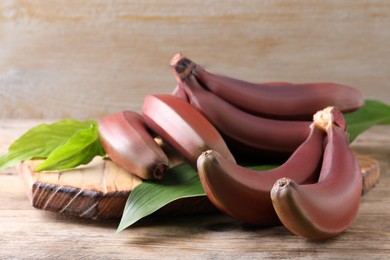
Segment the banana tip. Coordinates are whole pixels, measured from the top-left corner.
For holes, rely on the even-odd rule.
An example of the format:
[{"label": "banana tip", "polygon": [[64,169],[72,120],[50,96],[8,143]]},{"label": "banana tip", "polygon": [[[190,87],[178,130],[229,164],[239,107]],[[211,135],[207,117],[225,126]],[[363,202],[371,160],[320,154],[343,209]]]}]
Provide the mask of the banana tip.
[{"label": "banana tip", "polygon": [[175,75],[175,76],[179,82],[185,79],[192,74],[193,70],[195,67],[195,63],[181,54],[182,53],[177,53],[171,60],[170,65],[172,68]]},{"label": "banana tip", "polygon": [[211,159],[209,158],[214,158],[215,154],[215,151],[211,150],[207,150],[203,152],[199,155],[199,156],[197,160],[197,164],[198,166],[202,165],[205,161]]},{"label": "banana tip", "polygon": [[181,52],[177,53],[176,53],[171,60],[170,63],[170,64],[173,68],[178,62],[179,61],[184,57]]},{"label": "banana tip", "polygon": [[280,178],[282,179],[278,179],[275,183],[273,187],[273,190],[279,190],[283,189],[289,185],[291,181],[291,179],[287,178]]},{"label": "banana tip", "polygon": [[160,164],[157,164],[153,172],[153,177],[158,180],[162,179],[165,175],[165,174],[167,171],[169,167],[167,164],[163,163],[158,163]]},{"label": "banana tip", "polygon": [[211,156],[214,152],[213,150],[209,150],[202,152],[201,156],[203,157],[207,157]]}]

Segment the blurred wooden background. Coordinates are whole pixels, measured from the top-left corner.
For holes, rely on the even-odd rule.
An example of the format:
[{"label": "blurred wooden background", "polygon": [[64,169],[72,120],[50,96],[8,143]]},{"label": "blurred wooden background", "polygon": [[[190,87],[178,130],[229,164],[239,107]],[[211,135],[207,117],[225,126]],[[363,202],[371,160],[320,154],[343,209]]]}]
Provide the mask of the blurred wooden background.
[{"label": "blurred wooden background", "polygon": [[128,0],[108,1],[104,0],[78,1],[0,0],[0,118],[61,118],[70,117],[76,119],[97,118],[111,112],[126,109],[139,110],[146,93],[170,93],[175,85],[175,80],[170,71],[169,61],[176,52],[181,52],[213,71],[252,81],[288,81],[297,82],[320,81],[332,81],[357,87],[368,97],[390,102],[390,0],[331,0],[317,1],[305,0],[211,1],[165,0],[143,1]]}]

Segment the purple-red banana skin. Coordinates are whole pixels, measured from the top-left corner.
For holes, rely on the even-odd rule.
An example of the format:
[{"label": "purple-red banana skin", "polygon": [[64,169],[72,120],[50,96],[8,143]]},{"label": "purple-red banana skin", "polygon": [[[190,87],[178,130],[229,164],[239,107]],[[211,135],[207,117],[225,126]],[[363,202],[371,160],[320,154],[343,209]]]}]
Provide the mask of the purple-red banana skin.
[{"label": "purple-red banana skin", "polygon": [[288,178],[284,178],[276,182],[271,192],[271,196],[274,207],[281,222],[293,233],[311,240],[318,240],[327,239],[336,236],[346,230],[353,222],[357,214],[359,208],[362,188],[362,180],[359,166],[349,146],[344,130],[336,125],[332,125],[327,131],[328,139],[324,153],[324,157],[319,179],[318,183],[305,185],[300,185]]},{"label": "purple-red banana skin", "polygon": [[201,87],[194,76],[190,75],[182,81],[183,88],[186,92],[191,104],[198,110],[224,135],[248,147],[253,148],[259,152],[284,153],[292,153],[307,137],[310,131],[309,125],[312,123],[308,121],[288,121],[264,118],[250,114],[241,110]]},{"label": "purple-red banana skin", "polygon": [[161,179],[168,168],[169,161],[166,155],[150,134],[144,121],[141,115],[132,111],[123,111],[111,114],[99,120],[98,125],[99,133],[103,148],[112,161],[128,171],[144,179]]},{"label": "purple-red banana skin", "polygon": [[226,76],[216,74],[212,73],[178,53],[170,64],[179,63],[188,70],[182,69],[181,79],[189,74],[193,74],[202,86],[206,88],[228,102],[250,113],[270,118],[285,119],[304,119],[309,120],[315,112],[329,106],[335,106],[344,113],[356,110],[364,104],[364,100],[361,92],[354,88],[344,85],[326,82],[296,84],[279,82],[271,83],[253,83]]},{"label": "purple-red banana skin", "polygon": [[269,194],[276,180],[284,176],[288,176],[293,179],[298,183],[313,183],[317,181],[322,160],[323,148],[325,137],[325,133],[322,128],[316,127],[313,123],[309,136],[290,157],[285,163],[278,167],[270,170],[259,171],[249,169],[228,161],[222,157],[215,151],[207,151],[200,156],[197,163],[197,167],[201,182],[210,201],[219,209],[234,218],[246,223],[264,226],[269,226],[281,224],[274,210]]},{"label": "purple-red banana skin", "polygon": [[147,95],[143,103],[142,112],[144,119],[149,128],[157,134],[185,157],[189,161],[196,165],[197,159],[201,153],[207,150],[212,149],[216,150],[229,160],[235,162],[235,160],[222,137],[217,130],[204,116],[188,103],[178,97],[167,94],[158,94],[154,95]]}]

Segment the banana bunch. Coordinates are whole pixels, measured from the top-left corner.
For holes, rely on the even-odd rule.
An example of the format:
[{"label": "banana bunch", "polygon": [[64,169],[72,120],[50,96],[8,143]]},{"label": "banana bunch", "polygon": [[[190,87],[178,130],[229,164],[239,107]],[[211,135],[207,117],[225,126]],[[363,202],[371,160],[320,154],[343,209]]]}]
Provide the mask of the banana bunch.
[{"label": "banana bunch", "polygon": [[271,197],[274,208],[280,220],[284,225],[288,229],[294,234],[315,240],[331,238],[339,234],[345,230],[352,224],[357,214],[359,208],[361,195],[362,183],[361,173],[357,161],[349,147],[348,141],[344,129],[334,121],[326,127],[327,139],[324,151],[323,160],[318,181],[315,183],[302,185],[287,176],[276,181],[271,191]]},{"label": "banana bunch", "polygon": [[284,164],[271,170],[261,171],[250,170],[228,161],[214,151],[206,151],[198,158],[197,167],[202,184],[211,202],[222,211],[234,218],[252,224],[267,226],[283,223],[285,227],[295,234],[313,240],[319,240],[333,237],[343,232],[353,223],[359,208],[362,186],[362,179],[359,166],[349,146],[347,133],[345,131],[345,122],[340,112],[335,107],[329,107],[316,113],[308,137],[289,158]]},{"label": "banana bunch", "polygon": [[287,158],[306,138],[310,131],[309,127],[312,116],[318,111],[329,106],[334,106],[344,113],[356,110],[363,105],[364,99],[360,92],[354,88],[333,83],[308,83],[304,84],[276,83],[255,84],[216,74],[207,71],[202,67],[179,53],[171,61],[171,66],[179,86],[175,89],[174,94],[186,100],[200,112],[220,131],[234,155],[238,157],[244,155],[249,159],[255,154],[270,158]]},{"label": "banana bunch", "polygon": [[256,84],[225,76],[211,73],[178,52],[172,59],[170,63],[176,78],[180,82],[184,81],[192,76],[187,82],[189,86],[194,87],[200,85],[222,99],[244,111],[257,115],[273,119],[306,120],[310,121],[314,113],[328,106],[335,106],[343,113],[354,111],[363,105],[363,97],[359,91],[354,88],[348,86],[332,83],[311,83],[295,84],[284,82],[276,82]]},{"label": "banana bunch", "polygon": [[[350,226],[355,218],[359,207],[362,188],[362,178],[358,164],[349,146],[345,120],[343,114],[360,108],[363,104],[363,96],[356,89],[343,85],[331,83],[314,83],[296,84],[281,82],[256,84],[212,73],[182,55],[177,53],[170,62],[177,85],[171,94],[150,94],[145,97],[141,113],[127,111],[111,114],[99,121],[99,133],[104,148],[110,158],[120,166],[144,179],[161,179],[170,165],[170,159],[163,147],[155,141],[158,137],[198,170],[200,180],[209,200],[221,211],[238,220],[254,225],[267,226],[282,224],[294,234],[310,239],[325,239],[338,235]],[[274,169],[259,171],[243,167],[235,160],[240,157],[260,159],[267,158],[283,158],[283,163]]]},{"label": "banana bunch", "polygon": [[348,86],[332,83],[314,83],[296,84],[279,82],[256,84],[209,72],[183,55],[177,53],[170,62],[178,84],[173,94],[188,102],[206,117],[221,133],[232,151],[239,148],[237,153],[245,153],[257,156],[285,154],[288,159],[280,166],[272,170],[258,171],[243,167],[212,150],[205,151],[197,160],[197,168],[203,186],[210,201],[219,209],[234,218],[247,223],[264,226],[276,225],[282,222],[292,233],[311,239],[325,239],[343,232],[355,219],[360,202],[362,183],[359,166],[349,147],[346,125],[343,114],[356,110],[363,105],[363,97],[359,91]]}]

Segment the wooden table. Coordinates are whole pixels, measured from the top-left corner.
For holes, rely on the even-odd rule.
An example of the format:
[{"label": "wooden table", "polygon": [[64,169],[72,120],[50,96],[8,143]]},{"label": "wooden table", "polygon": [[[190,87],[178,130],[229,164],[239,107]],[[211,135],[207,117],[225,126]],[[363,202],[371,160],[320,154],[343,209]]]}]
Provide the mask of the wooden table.
[{"label": "wooden table", "polygon": [[[247,226],[221,214],[184,217],[149,217],[120,233],[114,234],[119,221],[110,221],[96,222],[62,216],[33,208],[26,197],[24,188],[14,169],[10,169],[0,172],[0,259],[35,259],[39,258],[62,259],[152,259],[156,258],[183,259],[205,259],[296,258],[337,259],[341,258],[384,259],[390,256],[390,175],[390,126],[376,126],[359,137],[353,144],[353,149],[358,152],[367,154],[379,160],[381,165],[381,178],[379,184],[363,197],[360,210],[356,222],[343,234],[326,242],[309,242],[291,234],[282,226],[264,229]],[[27,130],[43,120],[1,120],[0,125],[0,152],[4,153],[11,142]]]},{"label": "wooden table", "polygon": [[140,110],[145,94],[171,92],[177,83],[169,67],[169,62],[175,53],[180,52],[212,71],[254,82],[281,81],[300,82],[327,81],[340,83],[356,87],[368,98],[373,98],[390,103],[390,54],[389,50],[390,0],[331,0],[323,1],[301,0],[226,0],[222,1],[182,0],[154,0],[144,1],[124,0],[108,1],[104,0],[70,1],[57,0],[45,1],[0,1],[0,118],[65,118],[85,119],[101,117],[111,112],[126,109]]}]

